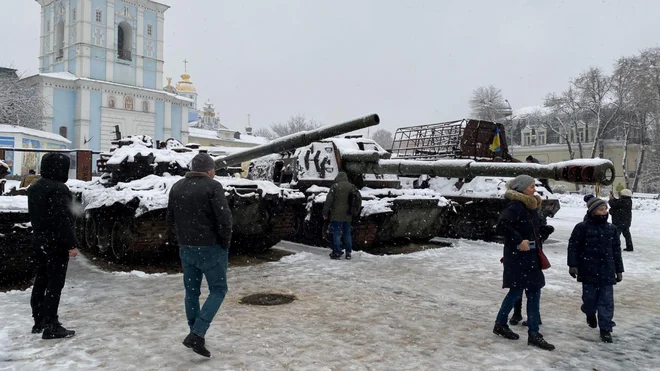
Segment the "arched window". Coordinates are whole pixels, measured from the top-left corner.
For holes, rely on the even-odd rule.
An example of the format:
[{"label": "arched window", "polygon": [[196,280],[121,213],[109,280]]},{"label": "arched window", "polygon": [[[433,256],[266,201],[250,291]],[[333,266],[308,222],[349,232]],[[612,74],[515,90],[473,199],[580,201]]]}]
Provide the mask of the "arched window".
[{"label": "arched window", "polygon": [[117,44],[118,52],[118,57],[119,59],[131,61],[132,59],[131,54],[133,37],[132,36],[132,28],[129,23],[124,21],[119,24],[117,32],[118,32]]},{"label": "arched window", "polygon": [[143,111],[145,112],[149,112],[149,102],[146,100],[144,100],[142,104],[143,106]]},{"label": "arched window", "polygon": [[108,107],[111,108],[115,108],[115,98],[113,96],[109,96],[111,97],[108,97]]},{"label": "arched window", "polygon": [[64,54],[64,22],[65,21],[61,20],[57,23],[56,28],[56,36],[55,49],[57,54],[56,55],[56,60],[60,60],[63,58]]},{"label": "arched window", "polygon": [[59,132],[60,136],[65,137],[63,138],[68,138],[68,131],[66,126],[60,126],[59,128]]}]

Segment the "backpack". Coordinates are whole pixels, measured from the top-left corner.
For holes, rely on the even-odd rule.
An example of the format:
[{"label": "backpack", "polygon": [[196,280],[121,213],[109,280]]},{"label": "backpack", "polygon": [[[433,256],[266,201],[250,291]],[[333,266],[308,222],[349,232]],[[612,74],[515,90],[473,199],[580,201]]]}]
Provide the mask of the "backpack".
[{"label": "backpack", "polygon": [[362,202],[362,198],[360,192],[357,188],[354,188],[350,193],[348,202],[349,208],[349,212],[351,216],[356,218],[359,217],[361,209]]}]

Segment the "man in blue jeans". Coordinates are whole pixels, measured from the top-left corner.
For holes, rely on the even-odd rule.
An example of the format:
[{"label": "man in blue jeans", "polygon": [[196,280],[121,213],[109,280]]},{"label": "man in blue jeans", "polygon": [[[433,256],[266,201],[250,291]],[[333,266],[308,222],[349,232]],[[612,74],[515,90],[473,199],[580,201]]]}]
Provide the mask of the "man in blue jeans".
[{"label": "man in blue jeans", "polygon": [[[180,257],[182,262],[185,293],[185,308],[190,332],[183,342],[184,345],[202,356],[211,357],[210,353],[205,346],[205,335],[227,292],[227,282],[226,278],[228,254],[232,230],[232,215],[221,184],[215,180],[215,163],[208,154],[200,153],[193,158],[190,172],[186,173],[185,177],[174,184],[170,190],[167,214],[167,222],[176,235],[180,249]],[[210,293],[201,309],[199,301],[202,277],[206,276]]]},{"label": "man in blue jeans", "polygon": [[323,213],[324,219],[330,220],[330,230],[333,236],[333,252],[329,255],[333,259],[340,259],[342,252],[341,244],[343,239],[347,260],[351,260],[352,244],[351,228],[352,216],[349,200],[353,191],[357,190],[356,186],[349,182],[346,172],[339,172],[335,179],[335,183],[331,187],[324,204]]}]

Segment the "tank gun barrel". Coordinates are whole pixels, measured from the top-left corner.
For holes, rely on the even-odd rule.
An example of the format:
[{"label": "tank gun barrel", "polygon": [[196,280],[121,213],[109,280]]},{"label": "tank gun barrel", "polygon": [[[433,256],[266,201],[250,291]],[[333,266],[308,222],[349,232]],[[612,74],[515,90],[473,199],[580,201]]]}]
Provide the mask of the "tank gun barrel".
[{"label": "tank gun barrel", "polygon": [[448,160],[426,161],[404,160],[381,160],[374,162],[343,161],[343,165],[346,171],[355,174],[396,174],[402,176],[414,176],[427,175],[443,177],[468,178],[479,176],[492,176],[513,177],[524,174],[543,179],[551,179],[581,184],[591,184],[610,185],[614,182],[615,174],[615,168],[611,161],[604,159],[580,159],[542,165],[531,163],[509,163],[479,162],[472,160]]},{"label": "tank gun barrel", "polygon": [[349,121],[337,124],[328,125],[312,130],[296,133],[283,137],[274,140],[269,143],[250,148],[246,150],[229,155],[215,161],[216,165],[216,169],[226,169],[229,165],[238,164],[256,158],[275,153],[284,152],[308,145],[317,141],[368,127],[377,125],[379,122],[379,117],[376,113]]}]

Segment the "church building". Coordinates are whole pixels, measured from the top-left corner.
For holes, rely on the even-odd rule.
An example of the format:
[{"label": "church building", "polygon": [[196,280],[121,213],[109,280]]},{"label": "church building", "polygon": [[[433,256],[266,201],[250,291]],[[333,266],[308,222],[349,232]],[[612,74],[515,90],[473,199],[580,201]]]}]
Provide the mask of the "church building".
[{"label": "church building", "polygon": [[105,151],[110,148],[117,126],[122,136],[144,134],[158,140],[175,138],[184,143],[188,142],[189,110],[193,111],[196,104],[193,96],[188,97],[163,90],[164,38],[164,15],[169,6],[150,0],[36,0],[41,7],[40,74],[26,78],[40,89],[47,103],[43,130],[58,134],[72,142],[69,147]]}]

